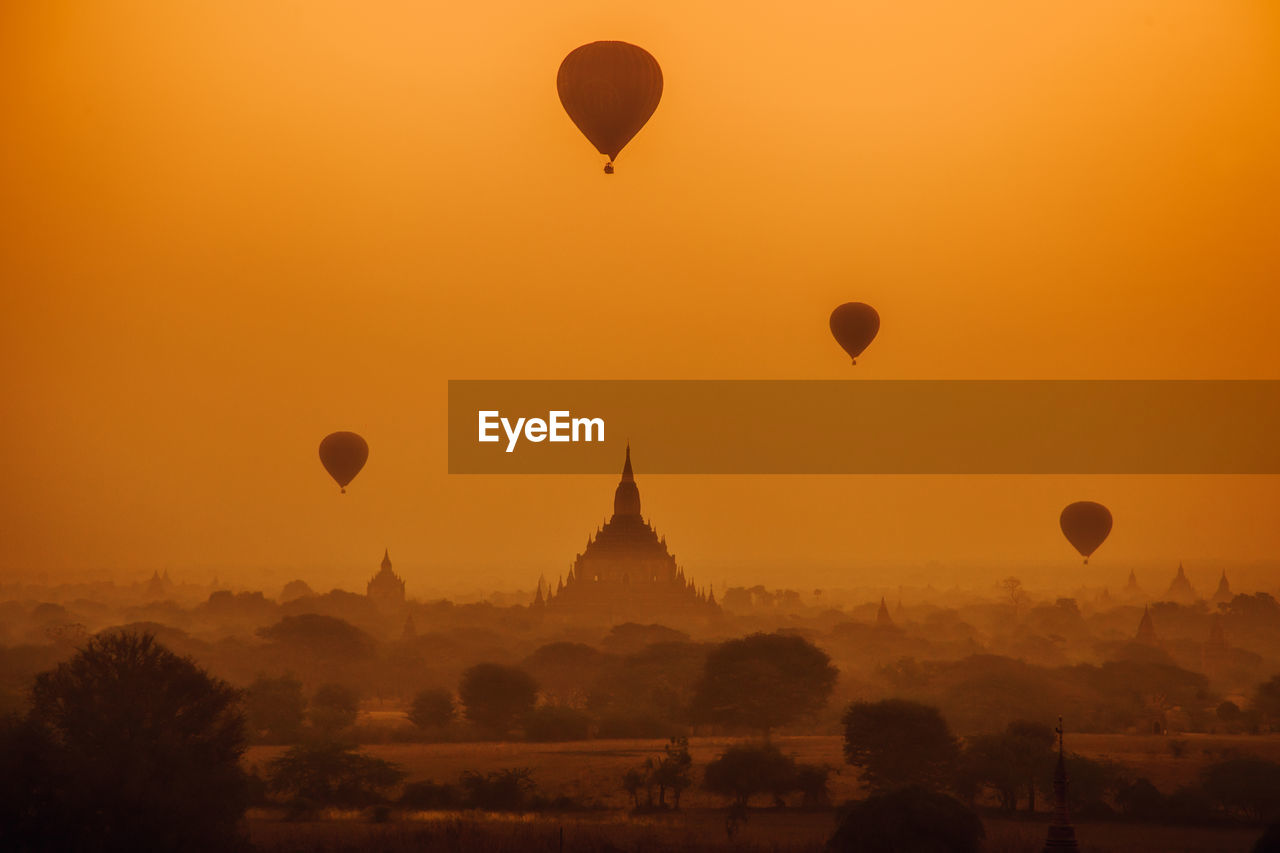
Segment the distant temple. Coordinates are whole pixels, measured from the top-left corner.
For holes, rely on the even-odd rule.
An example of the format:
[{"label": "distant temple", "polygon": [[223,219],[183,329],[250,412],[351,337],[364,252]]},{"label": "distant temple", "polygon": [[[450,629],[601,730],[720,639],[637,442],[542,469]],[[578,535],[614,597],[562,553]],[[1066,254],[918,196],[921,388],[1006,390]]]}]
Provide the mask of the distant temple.
[{"label": "distant temple", "polygon": [[1224,570],[1221,575],[1217,589],[1210,600],[1210,604],[1216,608],[1219,604],[1230,602],[1233,597],[1231,589]]},{"label": "distant temple", "polygon": [[158,572],[153,571],[153,577],[146,583],[145,594],[148,598],[157,599],[171,594],[174,588],[174,585],[169,576],[167,568],[161,576]]},{"label": "distant temple", "polygon": [[381,609],[392,610],[401,608],[405,603],[405,582],[392,569],[392,564],[389,558],[389,551],[384,550],[384,556],[380,565],[380,570],[367,584],[367,598]]},{"label": "distant temple", "polygon": [[1059,753],[1053,781],[1055,805],[1053,818],[1048,830],[1043,853],[1051,853],[1062,850],[1078,850],[1079,846],[1070,820],[1068,802],[1068,776],[1066,771],[1063,739],[1064,733],[1061,716],[1056,731],[1059,743]]},{"label": "distant temple", "polygon": [[699,591],[668,550],[665,541],[641,515],[640,495],[634,478],[628,445],[621,479],[615,491],[613,516],[587,542],[584,551],[576,556],[565,578],[559,581],[555,590],[540,578],[533,607],[566,614],[590,615],[614,621],[634,619],[657,619],[720,612],[713,595]]},{"label": "distant temple", "polygon": [[1131,569],[1127,583],[1123,591],[1127,597],[1134,598],[1139,597],[1143,595],[1143,591],[1138,583],[1135,572]]},{"label": "distant temple", "polygon": [[1154,623],[1151,616],[1149,606],[1144,611],[1134,642],[1144,645],[1155,647],[1159,647],[1159,642],[1155,630]]},{"label": "distant temple", "polygon": [[881,602],[877,611],[876,620],[876,627],[889,628],[894,627],[894,622],[888,610],[885,598],[882,596]]},{"label": "distant temple", "polygon": [[1177,573],[1165,594],[1164,600],[1170,601],[1181,604],[1194,604],[1198,599],[1197,594],[1184,573],[1183,565],[1179,563]]}]

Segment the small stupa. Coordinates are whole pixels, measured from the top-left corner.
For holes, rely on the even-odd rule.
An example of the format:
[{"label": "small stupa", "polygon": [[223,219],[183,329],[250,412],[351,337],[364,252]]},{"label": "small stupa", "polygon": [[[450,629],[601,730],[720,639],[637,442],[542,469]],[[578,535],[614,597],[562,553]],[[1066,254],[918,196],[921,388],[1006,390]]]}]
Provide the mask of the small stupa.
[{"label": "small stupa", "polygon": [[1070,820],[1068,802],[1068,777],[1065,766],[1064,733],[1061,715],[1056,730],[1059,743],[1059,753],[1054,775],[1053,786],[1055,803],[1053,820],[1048,829],[1045,845],[1043,849],[1044,853],[1063,850],[1078,850],[1079,846]]}]

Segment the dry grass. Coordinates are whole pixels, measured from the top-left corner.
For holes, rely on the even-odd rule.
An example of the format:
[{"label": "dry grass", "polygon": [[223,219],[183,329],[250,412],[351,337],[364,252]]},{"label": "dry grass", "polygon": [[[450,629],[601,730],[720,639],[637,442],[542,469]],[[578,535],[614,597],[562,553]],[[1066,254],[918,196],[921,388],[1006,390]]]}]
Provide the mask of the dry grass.
[{"label": "dry grass", "polygon": [[[380,744],[363,747],[367,752],[403,765],[412,780],[454,781],[462,771],[528,767],[544,796],[565,795],[609,809],[584,813],[516,816],[469,813],[406,813],[387,824],[372,824],[360,813],[335,813],[318,822],[285,822],[264,811],[250,814],[251,837],[262,849],[281,853],[348,850],[393,853],[410,850],[473,851],[558,851],[562,826],[567,851],[701,851],[756,850],[783,853],[817,853],[835,825],[831,812],[755,811],[732,844],[726,839],[724,803],[696,787],[686,793],[681,813],[633,817],[626,811],[630,801],[619,785],[624,770],[661,751],[661,740],[597,740],[559,744],[497,743]],[[1074,735],[1070,747],[1086,755],[1121,762],[1167,791],[1194,780],[1201,768],[1228,753],[1260,755],[1280,761],[1280,737],[1184,735],[1188,748],[1183,758],[1172,757],[1166,737],[1125,735]],[[1081,849],[1090,853],[1245,853],[1260,832],[1248,827],[1172,827],[1112,822],[1078,825]],[[832,796],[837,802],[860,795],[855,773],[844,764],[840,737],[777,737],[779,748],[807,763],[828,764],[840,772],[832,777]],[[987,853],[1040,853],[1046,825],[1042,820],[987,819]],[[701,766],[737,740],[729,738],[694,738],[689,746],[696,766]],[[279,747],[254,747],[245,760],[259,765],[283,750]]]}]

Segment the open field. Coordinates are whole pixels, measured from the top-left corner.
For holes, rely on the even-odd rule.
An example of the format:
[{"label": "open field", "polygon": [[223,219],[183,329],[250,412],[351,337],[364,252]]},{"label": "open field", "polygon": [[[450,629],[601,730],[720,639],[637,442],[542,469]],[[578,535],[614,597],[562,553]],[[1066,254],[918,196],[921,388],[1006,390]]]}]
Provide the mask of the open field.
[{"label": "open field", "polygon": [[[661,752],[664,740],[594,740],[562,743],[489,742],[414,744],[375,744],[362,747],[367,752],[403,766],[410,781],[429,779],[439,782],[453,782],[463,770],[491,771],[515,767],[529,767],[541,792],[549,796],[563,795],[610,808],[628,808],[629,800],[619,783],[626,770]],[[1106,758],[1126,765],[1135,776],[1144,776],[1166,793],[1193,781],[1203,767],[1231,754],[1256,755],[1280,762],[1280,736],[1184,735],[1175,738],[1151,735],[1069,734],[1068,749],[1093,758]],[[778,747],[805,763],[830,765],[833,769],[830,788],[833,800],[839,802],[860,795],[856,772],[844,762],[841,737],[835,736],[775,737]],[[739,739],[724,737],[690,738],[696,779],[700,768]],[[694,787],[686,792],[683,804],[692,809],[721,807],[722,800]],[[282,747],[252,747],[244,760],[250,765],[261,765],[283,751]],[[1184,757],[1175,758],[1168,747],[1171,740],[1186,740]]]},{"label": "open field", "polygon": [[[253,810],[248,824],[255,844],[268,851],[400,851],[405,850],[558,851],[563,829],[565,850],[718,850],[819,851],[835,825],[833,813],[762,809],[754,812],[731,844],[726,835],[724,801],[695,787],[686,792],[680,813],[634,816],[628,814],[629,800],[618,784],[626,769],[661,751],[663,740],[597,740],[550,744],[503,742],[368,745],[364,751],[402,765],[411,780],[454,781],[463,770],[490,771],[513,767],[529,767],[543,795],[567,795],[603,809],[567,814],[521,815],[426,812],[395,813],[390,823],[374,824],[360,812],[332,812],[319,822],[285,822],[271,810]],[[1143,735],[1073,735],[1069,742],[1073,750],[1089,756],[1121,762],[1167,791],[1194,780],[1200,769],[1227,754],[1254,754],[1280,761],[1280,735],[1258,737],[1187,735],[1184,755],[1176,759],[1169,749],[1169,738]],[[1098,853],[1244,853],[1261,832],[1255,827],[1175,827],[1117,822],[1080,823],[1077,828],[1082,850]],[[775,738],[781,749],[806,763],[825,763],[836,769],[830,784],[836,803],[860,794],[856,773],[843,762],[841,738],[833,736]],[[1047,814],[1032,818],[986,817],[988,853],[1038,853],[1043,843]],[[690,749],[697,769],[737,740],[732,738],[691,738]],[[282,751],[283,747],[254,747],[245,762],[261,765]]]},{"label": "open field", "polygon": [[[611,851],[769,851],[773,853],[819,853],[834,826],[831,813],[756,811],[731,843],[725,835],[723,810],[696,809],[659,817],[632,817],[623,812],[588,815],[511,816],[416,813],[384,825],[365,822],[359,814],[336,815],[330,820],[300,823],[285,822],[259,815],[249,820],[252,840],[261,850],[282,853],[309,851],[387,853],[415,850],[518,853],[561,850],[588,853]],[[1194,828],[1111,822],[1079,824],[1077,832],[1084,853],[1247,853],[1261,830],[1247,827]],[[1045,821],[986,819],[987,853],[1039,853],[1044,843]]]}]

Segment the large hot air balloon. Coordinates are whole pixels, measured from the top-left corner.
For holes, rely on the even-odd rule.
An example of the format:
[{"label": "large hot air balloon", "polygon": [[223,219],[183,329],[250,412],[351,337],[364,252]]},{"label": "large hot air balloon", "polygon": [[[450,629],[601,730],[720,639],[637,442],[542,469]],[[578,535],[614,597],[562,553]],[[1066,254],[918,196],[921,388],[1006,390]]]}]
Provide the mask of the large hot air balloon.
[{"label": "large hot air balloon", "polygon": [[1110,512],[1104,505],[1090,501],[1079,501],[1071,504],[1064,508],[1060,517],[1060,526],[1067,539],[1084,558],[1087,565],[1089,556],[1105,541],[1111,531],[1113,520]]},{"label": "large hot air balloon", "polygon": [[875,309],[865,303],[851,302],[842,304],[832,311],[829,322],[831,331],[836,340],[856,364],[856,359],[872,341],[878,332],[881,320]]},{"label": "large hot air balloon", "polygon": [[320,442],[319,455],[325,469],[341,488],[343,494],[346,487],[361,470],[367,461],[369,450],[366,441],[358,434],[346,431],[339,431],[328,435]]},{"label": "large hot air balloon", "polygon": [[576,48],[563,60],[557,75],[557,88],[562,105],[573,122],[601,154],[610,158],[604,170],[608,174],[613,174],[613,162],[623,148],[643,127],[658,105],[663,89],[662,71],[654,57],[640,47],[619,41],[597,41]]}]

